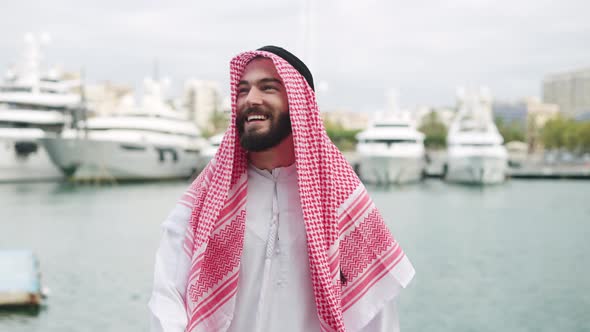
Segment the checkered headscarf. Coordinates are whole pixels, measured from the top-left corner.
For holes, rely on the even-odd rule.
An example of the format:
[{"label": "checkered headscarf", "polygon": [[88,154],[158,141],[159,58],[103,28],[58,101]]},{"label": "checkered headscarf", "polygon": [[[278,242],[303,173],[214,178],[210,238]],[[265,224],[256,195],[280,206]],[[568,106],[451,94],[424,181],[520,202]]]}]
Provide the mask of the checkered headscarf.
[{"label": "checkered headscarf", "polygon": [[272,60],[286,88],[294,142],[298,183],[306,231],[311,275],[320,324],[323,331],[355,331],[366,325],[413,277],[413,267],[389,231],[362,184],[348,163],[326,134],[313,91],[302,75],[280,56],[264,51],[253,51],[240,54],[230,62],[232,110],[231,122],[216,156],[193,183],[180,202],[193,209],[183,248],[191,261],[186,293],[186,307],[188,318],[187,331],[226,331],[231,321],[236,297],[245,226],[247,186],[247,154],[240,145],[236,127],[236,88],[246,65],[256,56],[268,57]]}]

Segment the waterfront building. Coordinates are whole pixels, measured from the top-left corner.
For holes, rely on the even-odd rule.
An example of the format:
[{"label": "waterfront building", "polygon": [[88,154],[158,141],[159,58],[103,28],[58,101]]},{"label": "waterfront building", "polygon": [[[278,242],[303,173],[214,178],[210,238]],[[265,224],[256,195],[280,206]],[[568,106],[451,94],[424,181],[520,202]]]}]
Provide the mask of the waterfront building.
[{"label": "waterfront building", "polygon": [[85,86],[85,96],[87,103],[87,108],[89,111],[89,116],[108,116],[113,115],[116,111],[120,109],[120,104],[127,98],[132,98],[133,92],[132,87],[126,85],[116,84],[109,81]]},{"label": "waterfront building", "polygon": [[574,119],[579,115],[590,111],[590,67],[571,71],[548,75],[543,79],[543,101],[547,103],[557,104],[563,114]]},{"label": "waterfront building", "polygon": [[535,153],[543,150],[543,146],[541,138],[541,130],[549,120],[558,116],[560,112],[559,106],[555,104],[545,103],[541,102],[538,98],[527,98],[525,100],[527,111],[527,117],[526,138],[529,150],[529,153]]},{"label": "waterfront building", "polygon": [[493,105],[493,114],[496,121],[498,120],[506,126],[511,126],[515,125],[523,131],[524,133],[529,153],[535,153],[543,150],[541,138],[541,131],[547,121],[557,116],[560,110],[558,105],[554,104],[541,102],[539,98],[533,97],[529,97],[513,102],[495,102]]},{"label": "waterfront building", "polygon": [[184,103],[188,112],[189,120],[193,121],[198,127],[205,131],[211,131],[215,130],[212,120],[215,112],[221,112],[221,99],[219,86],[217,82],[193,79],[190,79],[185,82],[184,91]]},{"label": "waterfront building", "polygon": [[365,129],[368,125],[369,119],[369,115],[366,113],[358,112],[354,112],[346,110],[335,110],[333,111],[325,111],[321,113],[323,120],[333,124],[341,126],[343,129],[354,130],[361,130]]},{"label": "waterfront building", "polygon": [[516,102],[494,102],[492,106],[492,112],[494,120],[498,120],[505,124],[517,124],[524,128],[527,120],[527,106],[526,102],[522,101]]}]

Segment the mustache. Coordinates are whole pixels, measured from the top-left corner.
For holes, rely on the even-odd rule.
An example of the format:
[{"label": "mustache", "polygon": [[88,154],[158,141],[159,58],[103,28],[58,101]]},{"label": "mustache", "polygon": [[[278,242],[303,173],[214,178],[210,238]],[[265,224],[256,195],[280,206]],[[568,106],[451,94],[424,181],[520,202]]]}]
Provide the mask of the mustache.
[{"label": "mustache", "polygon": [[259,108],[247,108],[247,109],[240,113],[239,117],[246,117],[250,115],[255,114],[265,115],[270,117],[272,113]]},{"label": "mustache", "polygon": [[236,125],[239,133],[242,133],[244,129],[244,126],[249,115],[253,115],[254,114],[266,116],[269,119],[273,118],[272,117],[272,112],[263,110],[264,109],[256,108],[248,108],[241,112],[238,112],[236,119]]}]

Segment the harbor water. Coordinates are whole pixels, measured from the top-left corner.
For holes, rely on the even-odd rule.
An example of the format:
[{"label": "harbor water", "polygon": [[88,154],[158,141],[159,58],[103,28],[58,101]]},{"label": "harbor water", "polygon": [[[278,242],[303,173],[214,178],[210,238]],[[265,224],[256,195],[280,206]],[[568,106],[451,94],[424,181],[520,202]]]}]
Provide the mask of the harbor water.
[{"label": "harbor water", "polygon": [[[402,331],[590,331],[590,183],[585,181],[512,180],[503,185],[486,187],[450,185],[434,178],[416,185],[368,188],[391,229],[414,264],[417,272],[416,277],[398,300]],[[159,240],[159,226],[188,184],[184,182],[82,186],[65,183],[0,184],[0,249],[32,249],[39,257],[44,285],[51,290],[45,304],[39,311],[0,311],[0,332],[147,331],[149,324],[147,304],[150,295],[155,251]]]}]

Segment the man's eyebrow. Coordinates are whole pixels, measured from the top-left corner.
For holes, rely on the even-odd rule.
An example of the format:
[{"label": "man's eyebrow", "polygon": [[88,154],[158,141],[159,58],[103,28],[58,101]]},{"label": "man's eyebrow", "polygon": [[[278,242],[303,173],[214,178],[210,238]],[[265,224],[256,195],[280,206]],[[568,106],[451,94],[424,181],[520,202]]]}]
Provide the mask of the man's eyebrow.
[{"label": "man's eyebrow", "polygon": [[281,85],[283,85],[282,81],[276,78],[264,78],[259,81],[259,83],[277,83]]},{"label": "man's eyebrow", "polygon": [[[277,83],[281,85],[283,85],[283,82],[280,80],[276,78],[264,78],[253,83]],[[250,82],[245,80],[240,80],[237,85],[246,85],[250,84]]]}]

